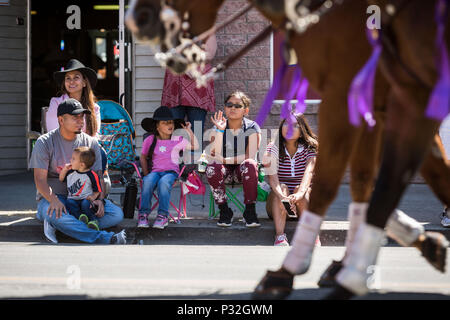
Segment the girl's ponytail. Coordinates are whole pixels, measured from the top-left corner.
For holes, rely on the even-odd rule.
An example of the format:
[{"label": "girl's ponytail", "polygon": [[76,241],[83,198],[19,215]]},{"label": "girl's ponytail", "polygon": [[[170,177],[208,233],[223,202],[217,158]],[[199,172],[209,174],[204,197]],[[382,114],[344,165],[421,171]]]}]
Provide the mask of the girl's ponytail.
[{"label": "girl's ponytail", "polygon": [[153,160],[152,160],[154,152],[156,146],[157,140],[156,134],[153,135],[153,140],[151,146],[150,144],[149,150],[147,155],[148,167],[148,172],[151,173],[153,165]]}]

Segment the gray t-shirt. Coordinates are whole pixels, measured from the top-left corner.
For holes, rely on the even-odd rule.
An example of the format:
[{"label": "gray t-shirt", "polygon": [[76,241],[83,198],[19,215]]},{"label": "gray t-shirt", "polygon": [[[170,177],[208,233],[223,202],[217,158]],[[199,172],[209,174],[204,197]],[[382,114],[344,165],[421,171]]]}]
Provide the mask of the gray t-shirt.
[{"label": "gray t-shirt", "polygon": [[[34,146],[30,161],[29,168],[38,168],[48,170],[48,183],[55,194],[67,195],[67,188],[66,183],[59,181],[59,174],[65,164],[70,163],[73,150],[78,147],[85,146],[92,148],[95,152],[96,156],[96,161],[90,170],[97,171],[102,170],[102,165],[100,148],[96,139],[84,133],[77,134],[75,139],[71,141],[64,139],[57,128],[39,137]],[[38,192],[37,196],[37,200],[39,200],[43,197]]]},{"label": "gray t-shirt", "polygon": [[[237,135],[233,134],[231,130],[228,125],[228,120],[226,127],[224,135],[223,133],[222,152],[222,157],[235,157],[239,155],[245,154],[247,147],[249,143],[249,136],[255,133],[261,134],[261,130],[259,126],[256,122],[244,117],[242,122],[241,131],[239,131]],[[212,129],[216,129],[215,124]]]}]

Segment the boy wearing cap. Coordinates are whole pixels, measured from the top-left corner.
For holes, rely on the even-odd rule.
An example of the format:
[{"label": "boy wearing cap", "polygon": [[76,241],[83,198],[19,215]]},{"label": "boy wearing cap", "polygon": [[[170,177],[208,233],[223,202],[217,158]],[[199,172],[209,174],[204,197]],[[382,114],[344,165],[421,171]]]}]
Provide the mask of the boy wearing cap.
[{"label": "boy wearing cap", "polygon": [[[69,163],[75,148],[84,146],[94,149],[96,160],[91,169],[97,172],[98,176],[102,177],[102,171],[100,148],[96,139],[83,132],[84,116],[90,112],[82,107],[81,103],[74,99],[67,99],[59,105],[57,112],[59,127],[39,137],[33,149],[29,167],[34,169],[34,178],[37,190],[37,197],[38,205],[36,218],[44,223],[44,231],[48,239],[53,242],[57,242],[54,233],[56,229],[69,236],[84,242],[93,243],[126,243],[126,238],[123,231],[117,234],[101,230],[99,231],[88,228],[85,224],[68,213],[65,205],[67,197],[67,186],[59,180],[59,175],[65,164]],[[105,194],[101,193],[98,199],[93,201],[94,205],[98,207],[97,214],[100,230],[117,225],[123,218],[123,211],[108,200],[103,199]],[[104,180],[100,179],[102,190],[104,190]]]}]

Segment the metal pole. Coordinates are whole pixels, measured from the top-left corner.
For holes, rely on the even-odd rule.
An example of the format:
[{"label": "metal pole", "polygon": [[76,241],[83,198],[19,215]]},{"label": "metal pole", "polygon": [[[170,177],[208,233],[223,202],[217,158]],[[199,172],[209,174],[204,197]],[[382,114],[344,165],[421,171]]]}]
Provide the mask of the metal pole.
[{"label": "metal pole", "polygon": [[125,93],[125,48],[124,44],[125,40],[124,38],[125,34],[124,17],[125,11],[125,0],[119,0],[119,101],[122,94]]},{"label": "metal pole", "polygon": [[26,123],[26,133],[25,137],[26,141],[27,163],[27,169],[29,170],[28,166],[30,158],[30,154],[31,150],[30,146],[31,140],[28,139],[27,134],[31,129],[31,70],[31,13],[30,15],[31,9],[31,0],[27,0],[27,12],[26,17],[27,33],[26,38],[27,36],[27,74],[26,72],[27,79],[26,84],[27,82],[27,100]]}]

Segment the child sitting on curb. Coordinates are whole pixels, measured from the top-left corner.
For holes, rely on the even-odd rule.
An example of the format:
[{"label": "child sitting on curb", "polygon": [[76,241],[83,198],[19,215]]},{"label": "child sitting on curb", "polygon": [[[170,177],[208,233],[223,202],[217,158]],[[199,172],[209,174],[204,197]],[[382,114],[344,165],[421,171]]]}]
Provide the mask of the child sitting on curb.
[{"label": "child sitting on curb", "polygon": [[[198,142],[191,129],[191,125],[189,122],[184,125],[177,119],[173,115],[170,108],[162,106],[155,110],[153,118],[147,118],[142,121],[142,127],[148,132],[152,134],[143,141],[140,163],[143,173],[143,184],[141,192],[141,202],[139,211],[138,224],[138,228],[149,228],[148,219],[151,209],[151,197],[156,188],[159,202],[158,210],[158,214],[152,228],[164,229],[168,224],[170,196],[173,184],[178,177],[180,172],[179,164],[180,152],[184,150],[196,150],[198,147]],[[176,120],[180,124],[181,128],[185,129],[189,135],[191,142],[180,136],[175,136],[174,132],[176,128]]]},{"label": "child sitting on curb", "polygon": [[101,187],[98,176],[91,168],[96,159],[94,151],[87,147],[81,147],[74,149],[70,164],[66,164],[60,173],[59,178],[60,182],[67,182],[68,196],[67,195],[66,207],[69,213],[81,221],[87,224],[89,228],[99,230],[97,218],[91,202],[97,199],[101,192]]}]

